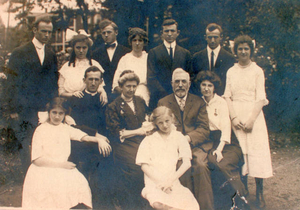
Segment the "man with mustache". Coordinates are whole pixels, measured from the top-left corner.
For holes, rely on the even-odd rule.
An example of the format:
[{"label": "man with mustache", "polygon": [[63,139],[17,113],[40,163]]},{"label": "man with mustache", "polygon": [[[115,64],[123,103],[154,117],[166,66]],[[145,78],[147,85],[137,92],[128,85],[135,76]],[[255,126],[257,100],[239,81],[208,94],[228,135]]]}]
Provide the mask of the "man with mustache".
[{"label": "man with mustache", "polygon": [[180,180],[182,184],[190,189],[194,193],[195,197],[199,203],[201,209],[213,209],[213,195],[211,183],[210,172],[207,165],[207,153],[212,147],[212,143],[209,139],[209,126],[208,117],[204,100],[197,96],[188,92],[191,84],[189,74],[181,68],[178,68],[173,71],[171,86],[172,84],[173,93],[159,100],[158,106],[165,106],[169,108],[173,111],[175,117],[174,119],[174,123],[178,131],[182,132],[185,136],[191,147],[193,156],[192,163],[192,168],[183,175]]}]

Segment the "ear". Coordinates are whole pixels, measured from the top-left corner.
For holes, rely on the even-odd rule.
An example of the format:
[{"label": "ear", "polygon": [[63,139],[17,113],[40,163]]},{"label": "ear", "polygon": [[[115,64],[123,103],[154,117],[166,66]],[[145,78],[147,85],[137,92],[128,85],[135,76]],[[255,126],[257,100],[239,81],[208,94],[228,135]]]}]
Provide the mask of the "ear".
[{"label": "ear", "polygon": [[118,35],[118,30],[115,30],[116,35]]},{"label": "ear", "polygon": [[33,27],[32,32],[33,30],[33,32],[35,35],[38,30],[37,27]]},{"label": "ear", "polygon": [[178,36],[180,34],[180,30],[177,30]]}]

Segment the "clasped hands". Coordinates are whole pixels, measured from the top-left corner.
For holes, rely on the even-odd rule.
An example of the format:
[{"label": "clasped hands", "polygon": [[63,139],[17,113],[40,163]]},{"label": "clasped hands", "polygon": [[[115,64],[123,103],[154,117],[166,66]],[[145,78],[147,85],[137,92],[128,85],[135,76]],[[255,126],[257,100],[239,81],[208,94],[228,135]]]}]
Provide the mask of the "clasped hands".
[{"label": "clasped hands", "polygon": [[246,132],[250,132],[252,131],[255,120],[254,120],[250,118],[244,123],[238,118],[237,117],[233,119],[232,122],[233,126],[238,130],[242,129],[243,130]]},{"label": "clasped hands", "polygon": [[172,192],[173,182],[174,181],[171,181],[168,179],[163,181],[159,183],[158,183],[156,187],[166,193],[169,194]]}]

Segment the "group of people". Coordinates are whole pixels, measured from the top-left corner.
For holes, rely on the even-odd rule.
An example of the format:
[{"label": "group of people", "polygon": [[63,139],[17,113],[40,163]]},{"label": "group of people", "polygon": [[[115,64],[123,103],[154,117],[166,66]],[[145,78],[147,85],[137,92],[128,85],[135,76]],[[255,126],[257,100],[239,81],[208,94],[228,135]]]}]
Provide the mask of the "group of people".
[{"label": "group of people", "polygon": [[148,205],[155,209],[214,209],[214,193],[212,188],[211,173],[215,170],[220,171],[235,192],[227,198],[238,196],[244,208],[248,208],[247,176],[256,177],[256,205],[264,208],[263,179],[273,176],[267,129],[262,109],[269,102],[266,98],[263,70],[251,60],[254,50],[252,39],[246,35],[240,35],[235,39],[233,51],[236,57],[222,48],[220,44],[223,36],[221,26],[214,23],[208,25],[206,29],[207,48],[193,55],[187,50],[177,44],[176,40],[180,33],[177,22],[171,18],[163,21],[161,33],[163,43],[147,52],[143,50],[148,42],[147,32],[140,28],[130,28],[128,40],[131,50],[117,43],[118,26],[110,20],[102,20],[99,26],[104,43],[92,49],[93,41],[85,34],[74,35],[70,43],[72,51],[69,61],[58,70],[56,56],[46,44],[50,40],[53,27],[50,17],[38,18],[33,27],[34,38],[31,42],[14,50],[7,67],[16,72],[15,76],[10,76],[11,89],[9,101],[11,106],[11,118],[19,122],[22,128],[26,125],[26,135],[22,136],[21,160],[24,168],[27,172],[24,183],[22,204],[24,208],[93,208],[110,209],[119,205],[123,209],[146,209]]}]

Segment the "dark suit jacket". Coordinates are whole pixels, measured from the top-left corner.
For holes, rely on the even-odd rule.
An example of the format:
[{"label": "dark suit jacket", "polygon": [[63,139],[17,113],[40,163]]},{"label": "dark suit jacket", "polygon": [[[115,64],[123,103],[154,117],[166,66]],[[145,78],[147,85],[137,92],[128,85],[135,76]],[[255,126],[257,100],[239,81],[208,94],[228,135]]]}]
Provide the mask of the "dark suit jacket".
[{"label": "dark suit jacket", "polygon": [[151,94],[150,99],[150,107],[156,106],[158,100],[169,94],[173,93],[171,83],[173,70],[177,68],[182,68],[190,73],[191,73],[191,55],[189,51],[181,47],[177,44],[175,48],[173,63],[164,44],[162,44],[150,50],[148,54],[147,69],[147,83],[149,90]]},{"label": "dark suit jacket", "polygon": [[[232,54],[221,48],[215,64],[214,70],[213,70],[220,78],[222,83],[221,87],[217,90],[216,91],[219,95],[223,95],[224,93],[226,81],[226,74],[229,68],[233,66],[235,62],[235,58]],[[207,48],[205,48],[205,49],[201,51],[194,54],[193,57],[192,61],[193,73],[193,77],[197,77],[195,76],[201,71],[209,70],[209,62],[207,52]],[[199,89],[199,86],[195,88]]]},{"label": "dark suit jacket", "polygon": [[208,150],[212,148],[212,143],[209,139],[209,124],[208,117],[206,109],[206,105],[204,101],[199,97],[195,95],[189,93],[187,97],[183,114],[183,122],[181,119],[181,112],[178,104],[174,95],[175,94],[171,94],[158,101],[158,106],[165,106],[171,109],[175,116],[175,121],[174,123],[177,128],[177,130],[181,132],[185,135],[189,135],[191,139],[191,145],[194,147],[199,147],[203,149],[207,152]]},{"label": "dark suit jacket", "polygon": [[112,61],[110,61],[107,51],[105,47],[104,43],[101,45],[94,51],[92,56],[94,60],[95,60],[100,63],[100,64],[103,68],[105,71],[103,75],[104,83],[105,81],[105,86],[104,88],[107,94],[110,95],[112,87],[113,78],[118,64],[121,57],[130,52],[131,50],[119,44],[117,46],[115,52],[113,56]]},{"label": "dark suit jacket", "polygon": [[57,83],[58,79],[57,63],[57,59],[55,54],[49,46],[45,46],[45,56],[44,61],[42,66],[37,53],[35,47],[32,42],[30,42],[14,50],[11,55],[8,66],[11,70],[15,71],[17,75],[11,77],[10,86],[10,96],[12,112],[16,112],[25,116],[28,116],[28,114],[43,110],[45,110],[45,106],[53,97],[57,96],[58,87]]}]

